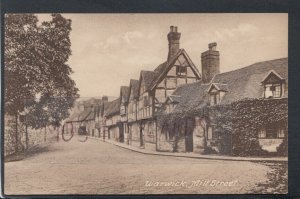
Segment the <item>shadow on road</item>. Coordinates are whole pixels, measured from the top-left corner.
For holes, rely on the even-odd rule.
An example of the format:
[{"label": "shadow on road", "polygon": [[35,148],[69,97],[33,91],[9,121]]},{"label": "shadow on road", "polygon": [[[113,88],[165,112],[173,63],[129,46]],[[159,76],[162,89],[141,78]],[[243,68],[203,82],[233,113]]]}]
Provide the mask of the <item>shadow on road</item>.
[{"label": "shadow on road", "polygon": [[35,145],[31,147],[27,150],[7,156],[4,158],[4,162],[11,162],[18,161],[22,160],[26,158],[30,158],[39,154],[45,153],[47,152],[51,152],[59,150],[60,149],[55,149],[51,147],[51,145],[54,141],[55,143],[55,138],[50,138],[47,142],[40,144]]}]

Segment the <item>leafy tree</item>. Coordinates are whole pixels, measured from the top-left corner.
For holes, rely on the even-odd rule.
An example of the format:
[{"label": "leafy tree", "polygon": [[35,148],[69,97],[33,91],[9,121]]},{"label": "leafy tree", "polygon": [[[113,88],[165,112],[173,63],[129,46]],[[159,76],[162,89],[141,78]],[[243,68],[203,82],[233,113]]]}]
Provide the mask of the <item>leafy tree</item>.
[{"label": "leafy tree", "polygon": [[30,14],[6,14],[5,19],[5,76],[5,110],[7,114],[15,115],[17,122],[18,114],[26,112],[26,124],[34,128],[46,127],[48,125],[59,126],[61,121],[69,116],[68,110],[73,106],[75,99],[79,97],[75,83],[70,77],[72,70],[67,62],[71,53],[71,44],[69,36],[71,31],[71,20],[65,18],[59,14],[52,14],[52,21],[44,22],[39,26],[37,24],[38,20],[37,16]]}]

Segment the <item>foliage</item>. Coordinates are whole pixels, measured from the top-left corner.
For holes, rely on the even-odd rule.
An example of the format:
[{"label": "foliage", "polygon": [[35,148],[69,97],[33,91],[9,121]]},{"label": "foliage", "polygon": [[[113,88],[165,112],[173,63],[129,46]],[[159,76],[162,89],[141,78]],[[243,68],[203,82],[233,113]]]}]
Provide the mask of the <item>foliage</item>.
[{"label": "foliage", "polygon": [[233,116],[232,118],[233,130],[232,134],[233,150],[233,154],[241,156],[250,155],[259,155],[264,153],[259,145],[258,136],[258,131],[263,127],[268,124],[272,124],[279,123],[287,127],[288,111],[288,103],[287,99],[246,99],[232,103]]},{"label": "foliage", "polygon": [[52,14],[52,20],[48,22],[43,22],[39,27],[37,24],[38,20],[37,16],[30,14],[5,14],[5,21],[5,109],[8,114],[19,114],[26,111],[26,123],[34,128],[39,128],[48,125],[58,126],[62,120],[68,117],[68,110],[72,107],[75,100],[78,96],[75,83],[70,77],[72,70],[66,63],[71,53],[71,44],[69,36],[71,29],[71,20],[66,19],[59,14]]},{"label": "foliage", "polygon": [[[278,124],[287,127],[288,111],[288,102],[286,98],[282,99],[245,99],[226,105],[205,106],[198,109],[191,109],[181,112],[173,112],[166,114],[159,114],[157,117],[158,125],[162,126],[166,124],[171,127],[175,123],[182,125],[185,124],[186,119],[195,117],[196,116],[204,118],[212,125],[215,127],[213,132],[217,134],[218,139],[211,141],[211,146],[205,149],[206,152],[212,152],[214,151],[213,147],[215,146],[220,149],[220,153],[223,153],[242,156],[253,155],[264,155],[268,153],[262,150],[259,145],[258,136],[258,131],[267,124]],[[287,155],[287,139],[286,137],[278,149],[278,154]]]},{"label": "foliage", "polygon": [[11,115],[15,115],[24,109],[24,99],[33,99],[39,87],[38,81],[32,81],[38,78],[41,70],[42,70],[39,65],[35,64],[36,59],[35,55],[34,46],[37,39],[37,17],[31,14],[6,14],[4,19],[5,23],[5,34],[4,40],[5,44],[4,53],[4,79],[5,83],[4,98],[5,112]]}]

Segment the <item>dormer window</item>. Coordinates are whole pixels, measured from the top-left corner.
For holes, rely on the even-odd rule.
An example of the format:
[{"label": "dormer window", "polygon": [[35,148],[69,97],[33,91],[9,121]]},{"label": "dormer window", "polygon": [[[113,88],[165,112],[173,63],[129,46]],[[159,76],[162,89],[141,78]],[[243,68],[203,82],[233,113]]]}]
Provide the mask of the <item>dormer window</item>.
[{"label": "dormer window", "polygon": [[265,98],[277,98],[281,97],[282,93],[282,85],[280,84],[266,84],[264,88],[265,90]]},{"label": "dormer window", "polygon": [[212,83],[209,88],[208,91],[208,92],[210,96],[210,103],[211,107],[213,105],[219,104],[225,93],[228,91],[227,84]]},{"label": "dormer window", "polygon": [[269,72],[267,76],[263,79],[262,83],[264,87],[264,98],[278,98],[282,97],[283,93],[284,85],[284,79],[277,73],[273,70]]},{"label": "dormer window", "polygon": [[219,103],[220,101],[220,97],[219,92],[212,92],[214,93],[210,93],[210,99],[211,97],[210,102],[211,105],[215,105]]}]

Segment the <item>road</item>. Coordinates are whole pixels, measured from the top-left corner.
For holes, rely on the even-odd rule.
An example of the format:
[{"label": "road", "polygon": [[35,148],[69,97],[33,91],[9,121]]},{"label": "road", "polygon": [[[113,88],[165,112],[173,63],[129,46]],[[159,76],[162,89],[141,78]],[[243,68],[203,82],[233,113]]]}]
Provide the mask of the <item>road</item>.
[{"label": "road", "polygon": [[[171,194],[179,193],[186,194],[243,193],[287,193],[287,173],[286,169],[287,165],[246,162],[213,160],[193,159],[189,158],[157,156],[138,153],[125,149],[97,140],[89,139],[85,142],[79,142],[77,138],[73,138],[70,142],[54,142],[36,153],[20,161],[10,162],[5,162],[4,173],[4,194],[13,194],[162,194],[166,193]],[[272,184],[273,181],[279,177],[280,174],[280,181]]]}]

